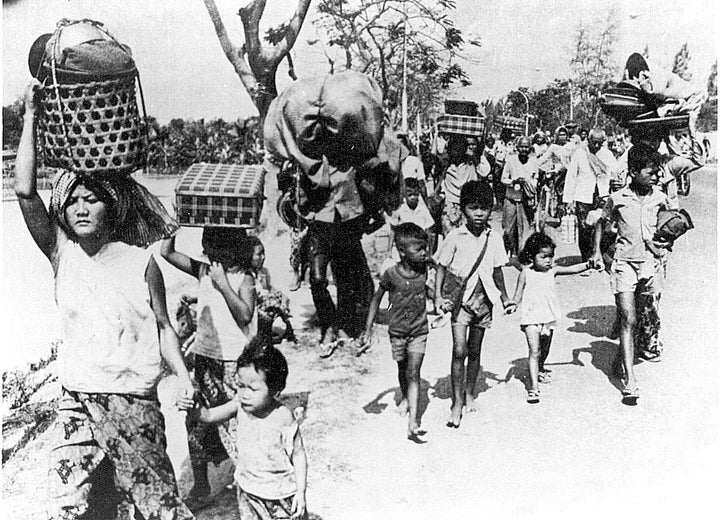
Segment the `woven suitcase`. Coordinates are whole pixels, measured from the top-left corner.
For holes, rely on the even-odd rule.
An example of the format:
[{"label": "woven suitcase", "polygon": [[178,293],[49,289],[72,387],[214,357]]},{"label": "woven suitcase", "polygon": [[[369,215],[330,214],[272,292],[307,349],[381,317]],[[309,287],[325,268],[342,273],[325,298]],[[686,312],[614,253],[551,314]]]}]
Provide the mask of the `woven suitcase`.
[{"label": "woven suitcase", "polygon": [[444,133],[477,136],[479,137],[484,135],[485,125],[485,119],[479,116],[467,116],[452,114],[443,114],[437,118],[437,125],[438,131]]},{"label": "woven suitcase", "polygon": [[209,163],[196,163],[191,166],[180,179],[175,189],[178,223],[183,226],[208,227],[230,227],[253,228],[259,225],[264,197],[264,168],[258,165],[215,164]]}]

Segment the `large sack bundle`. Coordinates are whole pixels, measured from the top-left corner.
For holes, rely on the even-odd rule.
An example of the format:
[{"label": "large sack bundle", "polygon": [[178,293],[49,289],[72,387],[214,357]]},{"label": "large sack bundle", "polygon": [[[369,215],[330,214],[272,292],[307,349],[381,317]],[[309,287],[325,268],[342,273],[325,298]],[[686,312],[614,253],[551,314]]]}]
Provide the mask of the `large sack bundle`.
[{"label": "large sack bundle", "polygon": [[308,172],[326,156],[332,166],[341,166],[348,163],[357,166],[376,155],[377,149],[383,136],[382,94],[378,85],[373,79],[361,73],[347,71],[337,74],[314,78],[298,80],[285,90],[271,103],[264,125],[265,144],[271,154],[296,161],[304,172]]},{"label": "large sack bundle", "polygon": [[[298,198],[301,213],[311,210],[314,202],[329,194],[330,187],[326,180],[333,169],[346,170],[352,166],[356,171],[356,182],[367,213],[375,213],[398,208],[401,200],[401,185],[400,164],[408,152],[383,125],[382,93],[376,82],[366,75],[351,70],[341,73],[296,81],[272,101],[264,125],[265,146],[275,164],[289,159],[299,166],[301,175]],[[308,208],[303,208],[303,201],[308,199]]]}]

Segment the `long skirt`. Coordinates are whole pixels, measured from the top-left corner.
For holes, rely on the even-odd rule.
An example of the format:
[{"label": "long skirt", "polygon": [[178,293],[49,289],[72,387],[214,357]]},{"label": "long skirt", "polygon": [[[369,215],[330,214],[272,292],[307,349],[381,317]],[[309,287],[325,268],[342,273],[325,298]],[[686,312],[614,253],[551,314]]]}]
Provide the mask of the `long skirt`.
[{"label": "long skirt", "polygon": [[138,518],[170,520],[193,519],[193,515],[179,497],[170,461],[165,450],[164,422],[158,400],[149,397],[118,394],[91,394],[64,390],[58,406],[58,415],[52,430],[54,446],[49,455],[47,518],[68,520],[79,518],[134,520]]},{"label": "long skirt", "polygon": [[[236,420],[233,418],[219,425],[207,424],[196,421],[190,421],[188,425],[188,440],[193,463],[205,464],[212,462],[217,465],[229,457],[235,461],[236,445]],[[200,355],[195,355],[195,364],[194,375],[205,407],[215,407],[226,403],[233,399],[237,391],[235,376],[237,365],[236,361],[225,361],[213,359]]]}]

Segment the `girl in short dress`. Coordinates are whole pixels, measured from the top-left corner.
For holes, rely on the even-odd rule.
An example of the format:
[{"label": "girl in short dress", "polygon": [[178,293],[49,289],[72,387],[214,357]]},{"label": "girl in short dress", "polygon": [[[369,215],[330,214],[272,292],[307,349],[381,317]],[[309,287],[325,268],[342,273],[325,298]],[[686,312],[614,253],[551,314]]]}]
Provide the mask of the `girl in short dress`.
[{"label": "girl in short dress", "polygon": [[530,388],[527,395],[527,402],[534,404],[540,401],[538,382],[549,382],[549,371],[545,369],[544,364],[548,356],[554,330],[561,315],[561,311],[554,278],[558,275],[579,273],[590,269],[589,262],[568,266],[552,266],[556,245],[549,236],[540,231],[529,236],[518,258],[524,267],[519,276],[513,301],[520,302],[520,325],[526,337],[529,350],[528,362],[530,375]]}]

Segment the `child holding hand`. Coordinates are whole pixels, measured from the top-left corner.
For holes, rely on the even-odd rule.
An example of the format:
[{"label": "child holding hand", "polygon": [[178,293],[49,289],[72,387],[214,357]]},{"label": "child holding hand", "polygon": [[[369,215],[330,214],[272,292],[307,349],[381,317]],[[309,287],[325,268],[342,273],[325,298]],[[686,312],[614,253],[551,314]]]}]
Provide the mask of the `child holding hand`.
[{"label": "child holding hand", "polygon": [[[236,389],[233,377],[237,358],[257,333],[257,320],[255,282],[253,263],[256,243],[241,229],[208,227],[203,230],[202,241],[203,253],[207,256],[209,263],[196,260],[175,249],[175,237],[163,241],[161,251],[162,257],[175,267],[199,279],[197,310],[197,330],[189,353],[194,354],[194,379],[207,406],[217,406],[229,401],[234,397]],[[210,487],[207,476],[207,464],[212,461],[217,464],[228,458],[234,450],[231,433],[233,425],[227,424],[220,429],[203,425],[191,425],[190,441],[197,458],[192,461],[195,484],[190,493],[190,501],[197,501],[210,494]]]},{"label": "child holding hand", "polygon": [[[520,325],[526,337],[529,351],[528,361],[530,377],[530,388],[527,394],[527,402],[533,404],[540,401],[538,382],[549,382],[549,372],[545,369],[544,364],[549,354],[554,329],[561,317],[560,306],[555,284],[555,276],[560,275],[582,273],[591,267],[589,262],[566,267],[562,266],[552,266],[556,245],[550,237],[542,232],[537,232],[529,236],[519,256],[519,260],[525,267],[519,275],[513,302],[520,302]],[[514,312],[515,308],[511,308],[509,312]]]},{"label": "child holding hand", "polygon": [[365,337],[366,345],[372,341],[373,324],[383,295],[388,291],[390,302],[389,333],[393,359],[397,362],[401,399],[397,410],[402,414],[408,414],[407,438],[419,443],[418,436],[424,433],[420,429],[417,415],[418,410],[420,379],[420,371],[426,348],[428,330],[425,291],[427,264],[430,259],[428,252],[428,237],[426,232],[416,224],[407,222],[395,227],[395,245],[400,256],[400,262],[385,270],[381,276],[380,283],[371,302],[366,324]]},{"label": "child holding hand", "polygon": [[[603,208],[602,217],[596,224],[594,253],[591,262],[602,268],[603,262],[600,249],[602,227],[608,222],[617,225],[617,237],[615,241],[615,253],[610,269],[610,280],[619,316],[620,357],[625,379],[622,391],[623,403],[636,404],[639,394],[633,368],[635,346],[633,336],[637,322],[636,305],[641,296],[656,296],[662,291],[664,280],[664,264],[667,251],[673,244],[669,241],[660,241],[656,239],[658,211],[672,208],[668,196],[657,187],[662,157],[655,149],[642,145],[634,145],[628,153],[628,172],[631,178],[629,185],[611,194]],[[659,317],[656,317],[658,331],[660,326]]]},{"label": "child holding hand", "polygon": [[[475,412],[475,389],[480,371],[480,355],[485,330],[491,326],[493,303],[499,299],[506,311],[516,305],[507,296],[502,268],[508,261],[501,235],[490,228],[488,222],[493,208],[494,198],[491,186],[486,181],[471,181],[464,184],[460,192],[459,207],[465,219],[465,224],[450,231],[436,254],[437,271],[435,285],[435,310],[440,313],[452,312],[451,324],[453,341],[453,351],[451,365],[452,399],[451,412],[447,427],[459,428],[463,409],[468,412]],[[443,283],[449,275],[464,281],[462,293],[455,302],[442,298]]]},{"label": "child holding hand", "polygon": [[298,423],[290,410],[277,399],[285,387],[288,374],[287,361],[281,352],[270,344],[266,337],[262,336],[255,339],[244,351],[237,360],[238,393],[231,401],[216,407],[202,407],[193,412],[202,423],[220,423],[236,417],[237,424],[235,472],[234,476],[237,487],[238,508],[241,520],[306,519],[306,497],[307,459]]}]

